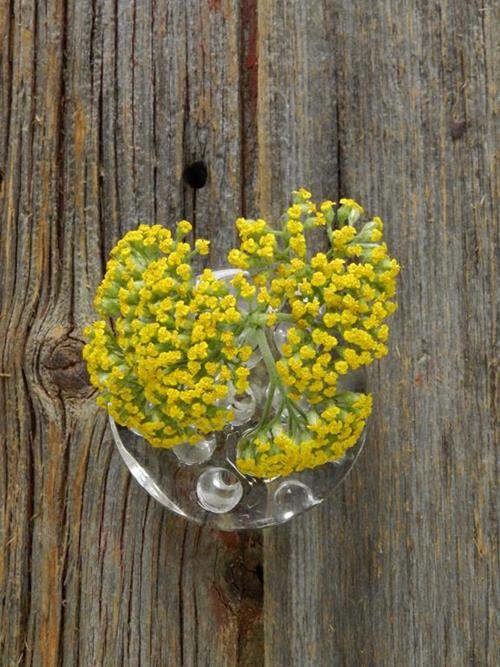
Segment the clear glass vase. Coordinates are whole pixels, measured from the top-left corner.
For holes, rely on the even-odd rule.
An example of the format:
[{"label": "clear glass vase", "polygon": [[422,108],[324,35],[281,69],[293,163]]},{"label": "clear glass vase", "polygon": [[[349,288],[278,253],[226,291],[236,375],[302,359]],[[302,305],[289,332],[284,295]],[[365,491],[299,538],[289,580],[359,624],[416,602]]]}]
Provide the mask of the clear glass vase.
[{"label": "clear glass vase", "polygon": [[[152,447],[140,434],[118,425],[110,416],[111,430],[117,447],[125,463],[134,477],[152,497],[173,512],[200,524],[207,524],[222,530],[233,530],[262,528],[284,523],[296,515],[323,502],[325,498],[345,477],[352,467],[364,444],[365,432],[342,459],[286,476],[267,479],[255,478],[241,473],[235,465],[237,443],[248,430],[258,423],[268,390],[268,379],[266,367],[257,347],[247,363],[250,370],[250,389],[241,397],[230,391],[225,401],[234,414],[232,421],[222,431],[213,433],[194,445],[186,444],[167,449]],[[365,387],[364,373],[356,372],[343,377],[342,384],[346,390],[364,391]],[[281,327],[270,333],[272,347],[279,353],[284,334]],[[213,273],[220,279],[229,281],[236,271],[227,269]],[[253,344],[246,339],[245,344]]]}]

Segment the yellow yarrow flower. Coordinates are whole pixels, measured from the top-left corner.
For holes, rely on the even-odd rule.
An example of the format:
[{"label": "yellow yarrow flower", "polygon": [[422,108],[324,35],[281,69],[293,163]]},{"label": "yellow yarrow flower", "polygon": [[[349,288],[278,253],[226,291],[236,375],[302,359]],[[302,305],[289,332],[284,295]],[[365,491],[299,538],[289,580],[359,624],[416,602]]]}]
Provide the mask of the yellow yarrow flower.
[{"label": "yellow yarrow flower", "polygon": [[181,220],[177,225],[177,229],[180,234],[185,235],[189,233],[192,229],[192,227],[191,223],[186,220]]},{"label": "yellow yarrow flower", "polygon": [[[153,446],[168,447],[199,441],[204,435],[221,429],[232,419],[228,401],[248,391],[250,380],[249,361],[259,349],[279,408],[290,422],[277,428],[269,402],[264,401],[261,421],[238,443],[236,464],[242,472],[259,477],[284,475],[340,458],[358,439],[371,409],[371,396],[342,391],[342,376],[387,354],[388,327],[384,320],[397,309],[393,299],[399,266],[390,256],[382,237],[383,225],[381,218],[365,219],[364,208],[353,199],[341,198],[339,209],[331,199],[315,204],[309,191],[302,188],[295,191],[280,227],[261,219],[237,218],[236,227],[240,242],[227,256],[236,273],[228,280],[219,279],[207,268],[195,280],[191,263],[193,256],[209,254],[209,240],[197,239],[193,247],[183,239],[193,230],[189,221],[179,221],[176,235],[158,225],[142,225],[122,238],[112,251],[103,280],[96,293],[95,306],[101,318],[85,331],[88,342],[83,352],[92,382],[99,390],[98,403],[106,407],[117,422],[142,433]],[[325,249],[312,255],[308,235],[318,225],[325,229]],[[270,348],[268,329],[279,331],[281,326],[287,332],[279,350]]]},{"label": "yellow yarrow flower", "polygon": [[209,251],[209,245],[211,243],[207,240],[201,239],[197,239],[195,243],[195,247],[198,252],[202,255],[208,255]]},{"label": "yellow yarrow flower", "polygon": [[340,200],[340,204],[343,205],[347,206],[357,211],[360,215],[364,215],[364,210],[362,206],[355,201],[355,200],[347,198],[343,198],[341,199]]}]

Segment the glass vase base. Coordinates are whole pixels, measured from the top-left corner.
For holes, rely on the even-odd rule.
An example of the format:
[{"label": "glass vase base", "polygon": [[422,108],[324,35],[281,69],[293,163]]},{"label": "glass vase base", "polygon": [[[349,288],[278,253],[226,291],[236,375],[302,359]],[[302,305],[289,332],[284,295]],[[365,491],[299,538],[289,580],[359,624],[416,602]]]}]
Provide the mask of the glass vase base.
[{"label": "glass vase base", "polygon": [[342,459],[284,477],[261,479],[242,474],[234,464],[236,443],[241,436],[241,429],[231,427],[212,435],[206,441],[194,446],[188,445],[167,449],[153,447],[139,434],[119,425],[110,417],[111,429],[116,446],[132,475],[151,496],[172,512],[199,524],[205,524],[224,531],[264,528],[285,523],[297,515],[321,503],[342,481],[351,469],[364,444],[365,432]]}]

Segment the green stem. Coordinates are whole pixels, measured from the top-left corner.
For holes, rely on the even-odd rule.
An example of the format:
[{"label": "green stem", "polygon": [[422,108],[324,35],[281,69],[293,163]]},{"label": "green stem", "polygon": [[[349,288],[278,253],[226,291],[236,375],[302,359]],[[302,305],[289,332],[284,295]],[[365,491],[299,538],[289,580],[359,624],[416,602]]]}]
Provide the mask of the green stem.
[{"label": "green stem", "polygon": [[[297,406],[295,402],[291,401],[292,400],[287,397],[286,398],[287,404],[290,411],[290,405],[294,406],[293,407],[293,412],[301,417],[303,421],[307,423],[307,415]],[[300,420],[297,420],[298,423],[300,423]],[[292,416],[292,420],[294,418],[293,414]]]},{"label": "green stem", "polygon": [[277,387],[281,394],[285,404],[289,412],[290,419],[300,425],[302,421],[307,421],[307,417],[286,394],[286,389],[279,375],[276,370],[275,361],[267,340],[266,334],[264,329],[257,329],[255,336],[269,375],[271,386]]},{"label": "green stem", "polygon": [[265,329],[261,328],[256,329],[255,338],[259,347],[270,378],[275,386],[279,386],[280,390],[284,391],[283,383],[276,370],[275,360],[267,340]]},{"label": "green stem", "polygon": [[259,426],[260,426],[266,423],[269,415],[269,412],[271,408],[275,390],[276,386],[273,384],[271,384],[268,393],[261,420]]},{"label": "green stem", "polygon": [[280,322],[294,322],[294,318],[292,314],[288,313],[277,313],[277,320]]}]

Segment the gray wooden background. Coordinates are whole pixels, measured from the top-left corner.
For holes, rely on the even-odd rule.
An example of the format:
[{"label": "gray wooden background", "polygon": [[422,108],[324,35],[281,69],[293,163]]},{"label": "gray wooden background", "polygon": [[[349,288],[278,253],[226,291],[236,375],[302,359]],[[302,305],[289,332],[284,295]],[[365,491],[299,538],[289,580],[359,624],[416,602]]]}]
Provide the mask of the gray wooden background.
[{"label": "gray wooden background", "polygon": [[[450,667],[498,665],[494,612],[498,586],[494,445],[497,360],[495,352],[495,244],[498,240],[499,182],[495,164],[495,134],[498,130],[499,3],[489,0],[37,0],[0,0],[0,290],[0,658],[2,666],[202,666],[330,667],[389,666]],[[113,447],[104,414],[96,409],[81,361],[82,327],[92,319],[92,295],[102,276],[106,255],[119,236],[142,221],[171,225],[180,217],[196,218],[196,235],[212,239],[214,264],[222,259],[234,240],[233,220],[240,214],[277,214],[286,206],[290,190],[304,184],[318,197],[353,196],[384,218],[390,248],[402,264],[398,310],[392,322],[391,354],[369,373],[376,404],[363,457],[345,484],[323,505],[285,526],[260,533],[224,534],[189,525],[164,511],[132,481]],[[196,194],[182,182],[183,168],[198,159],[207,162],[210,180]]]}]

